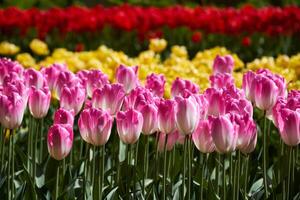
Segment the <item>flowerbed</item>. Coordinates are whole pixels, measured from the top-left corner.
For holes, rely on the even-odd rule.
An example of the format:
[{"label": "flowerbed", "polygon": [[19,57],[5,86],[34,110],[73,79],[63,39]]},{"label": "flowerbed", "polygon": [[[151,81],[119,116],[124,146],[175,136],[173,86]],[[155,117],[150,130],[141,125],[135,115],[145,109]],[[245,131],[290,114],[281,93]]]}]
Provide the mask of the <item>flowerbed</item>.
[{"label": "flowerbed", "polygon": [[[234,84],[233,70],[238,63],[231,55],[219,56],[205,66],[208,70],[210,85],[200,93],[198,85],[181,77],[174,79],[170,86],[170,98],[164,98],[166,81],[165,75],[149,73],[152,69],[145,73],[145,83],[141,82],[138,76],[139,67],[128,67],[122,64],[115,68],[102,68],[114,70],[115,83],[111,82],[108,75],[99,70],[77,70],[75,75],[63,64],[53,64],[38,71],[31,69],[24,69],[19,63],[6,59],[0,59],[1,81],[0,99],[1,145],[1,173],[0,190],[2,195],[11,199],[17,198],[28,199],[73,199],[77,198],[110,199],[133,199],[144,198],[167,199],[171,198],[202,199],[244,199],[277,198],[290,199],[299,197],[299,180],[300,170],[298,149],[300,141],[299,112],[299,90],[287,91],[287,83],[284,78],[265,69],[260,69],[255,72],[245,71],[242,75],[242,90]],[[174,51],[166,63],[179,61],[180,66],[187,61],[186,67],[193,62],[188,60],[185,51],[179,47],[174,47]],[[121,62],[130,59],[123,54],[102,47],[101,58],[119,58]],[[291,66],[293,58],[281,57],[269,67],[276,69],[282,59]],[[265,64],[265,59],[247,64],[250,69]],[[204,52],[195,57],[201,58],[212,54]],[[138,64],[141,66],[149,60],[144,58],[144,62]],[[155,52],[151,50],[141,55]],[[196,73],[196,80],[200,75]]]}]

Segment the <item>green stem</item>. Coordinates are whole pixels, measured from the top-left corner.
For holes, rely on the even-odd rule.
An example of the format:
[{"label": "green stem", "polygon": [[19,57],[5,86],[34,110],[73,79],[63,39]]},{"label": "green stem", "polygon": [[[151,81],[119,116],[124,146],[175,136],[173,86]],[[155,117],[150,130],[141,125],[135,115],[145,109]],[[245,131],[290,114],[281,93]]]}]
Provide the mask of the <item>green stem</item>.
[{"label": "green stem", "polygon": [[104,169],[105,171],[104,167],[105,153],[105,145],[103,145],[100,150],[101,152],[100,168],[99,183],[99,200],[103,199],[102,198],[102,194],[104,179]]},{"label": "green stem", "polygon": [[96,155],[97,147],[95,146],[93,146],[93,153],[92,168],[92,172],[91,179],[93,191],[92,192],[93,195],[95,191],[93,190],[96,189],[95,183],[96,169]]},{"label": "green stem", "polygon": [[33,161],[33,185],[35,185],[36,173],[36,161],[37,151],[37,147],[39,132],[39,123],[38,119],[33,119],[35,120],[34,135],[34,139],[33,154],[32,163]]},{"label": "green stem", "polygon": [[188,199],[191,199],[191,195],[192,189],[191,191],[192,175],[192,154],[191,150],[192,150],[191,144],[191,140],[189,136],[186,136],[188,140],[188,186],[187,191]]},{"label": "green stem", "polygon": [[236,159],[233,161],[234,168],[233,177],[234,175],[233,180],[233,200],[234,200],[238,199],[236,197],[236,189],[237,175],[237,167],[238,169],[237,163],[238,163]]},{"label": "green stem", "polygon": [[146,192],[145,189],[145,180],[147,179],[148,173],[148,164],[149,156],[148,158],[149,152],[149,136],[145,136],[145,144],[144,159],[143,174],[142,189],[144,199],[145,197]]},{"label": "green stem", "polygon": [[8,185],[7,183],[8,189],[8,199],[10,200],[12,199],[11,178],[12,178],[11,175],[11,170],[12,172],[11,168],[12,152],[12,140],[10,134],[9,137],[9,154],[8,163],[7,174],[8,182],[7,180]]},{"label": "green stem", "polygon": [[60,167],[60,164],[57,169],[56,178],[55,193],[54,200],[57,200],[58,199],[59,191],[59,177],[60,171],[59,173],[60,169],[59,171]]},{"label": "green stem", "polygon": [[200,200],[203,200],[203,188],[204,178],[205,164],[206,164],[203,157],[204,157],[204,154],[200,153],[199,166],[201,166],[201,174],[200,181],[201,179],[200,184]]},{"label": "green stem", "polygon": [[[129,144],[126,145],[127,161],[128,169],[130,169],[131,161],[131,153],[130,149],[129,149],[131,145]],[[130,183],[128,179],[128,176],[126,176],[126,185],[125,183],[126,187],[126,199],[130,199]]]},{"label": "green stem", "polygon": [[288,173],[287,188],[287,199],[289,199],[290,193],[291,180],[292,172],[292,160],[293,148],[291,147],[289,147],[288,154],[289,154],[288,157]]},{"label": "green stem", "polygon": [[242,152],[238,151],[238,163],[237,172],[237,176],[236,191],[236,198],[239,199],[240,183],[240,179],[241,163],[241,153]]},{"label": "green stem", "polygon": [[31,139],[32,141],[31,137],[32,138],[31,134],[32,136],[32,129],[31,131],[32,123],[32,118],[33,117],[29,116],[28,123],[28,130],[27,139],[28,137],[27,146],[27,152],[28,150],[27,155],[28,153],[27,157],[28,155],[27,160],[27,169],[30,173],[31,171],[31,164],[30,160],[32,155],[31,154]]},{"label": "green stem", "polygon": [[164,144],[164,158],[163,169],[164,167],[163,174],[163,200],[166,200],[166,178],[167,174],[166,169],[167,171],[167,165],[166,167],[167,163],[166,164],[167,156],[167,152],[166,148],[168,136],[166,133]]},{"label": "green stem", "polygon": [[222,162],[223,166],[223,176],[222,174],[223,180],[223,200],[226,200],[226,168],[225,164],[226,160],[226,154],[224,154],[222,155],[223,159],[223,164]]},{"label": "green stem", "polygon": [[[137,168],[138,161],[137,163],[138,158],[139,144],[139,139],[136,144],[135,152],[134,156],[135,154],[134,165],[134,169],[138,169]],[[134,191],[133,196],[134,194],[134,199],[136,199],[136,190],[137,192],[136,185],[137,185],[136,182],[137,174],[137,170],[134,170],[134,186],[133,184],[134,188]],[[133,150],[134,152],[134,149]]]},{"label": "green stem", "polygon": [[44,139],[43,141],[44,136],[43,138],[44,134],[43,133],[44,119],[41,119],[40,122],[40,143],[39,147],[40,145],[39,158],[39,162],[42,163],[43,157],[43,147]]},{"label": "green stem", "polygon": [[263,178],[265,193],[265,199],[267,199],[269,195],[268,191],[267,176],[267,121],[266,114],[264,120],[264,124],[263,141]]},{"label": "green stem", "polygon": [[220,154],[218,154],[217,156],[217,160],[216,164],[217,162],[216,175],[216,187],[217,195],[220,196],[219,193],[219,179],[220,165]]},{"label": "green stem", "polygon": [[4,166],[4,162],[5,148],[5,128],[3,133],[3,129],[1,132],[1,136],[3,139],[1,146],[1,153],[2,151],[1,158],[1,166]]},{"label": "green stem", "polygon": [[155,177],[152,179],[154,179],[156,183],[156,187],[158,190],[159,184],[159,159],[158,148],[159,136],[160,138],[160,134],[159,131],[156,135],[156,146],[155,161]]},{"label": "green stem", "polygon": [[187,142],[187,138],[185,138],[184,145],[183,160],[183,170],[182,175],[183,173],[182,180],[182,200],[184,200],[185,194],[185,180],[186,164],[186,156]]},{"label": "green stem", "polygon": [[[0,126],[0,157],[2,158],[2,156],[4,153],[2,149],[3,143],[4,145],[5,138],[3,136],[3,130],[1,124]],[[2,160],[1,158],[1,163],[0,163],[2,167],[3,165]],[[0,169],[1,171],[1,167]]]},{"label": "green stem", "polygon": [[247,193],[248,189],[247,187],[248,181],[248,175],[249,161],[249,156],[247,153],[245,160],[245,173],[244,186],[244,190],[245,198],[243,199],[247,199],[248,198],[248,194],[247,196],[248,192]]}]

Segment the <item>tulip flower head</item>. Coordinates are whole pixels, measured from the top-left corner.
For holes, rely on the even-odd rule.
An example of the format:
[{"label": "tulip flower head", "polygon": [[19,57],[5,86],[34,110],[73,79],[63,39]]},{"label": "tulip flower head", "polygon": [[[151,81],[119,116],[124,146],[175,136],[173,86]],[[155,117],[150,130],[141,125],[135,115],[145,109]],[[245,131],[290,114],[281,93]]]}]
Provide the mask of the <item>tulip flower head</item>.
[{"label": "tulip flower head", "polygon": [[116,78],[117,82],[123,85],[124,89],[127,94],[132,90],[139,84],[138,82],[138,78],[137,74],[138,70],[138,66],[132,67],[127,67],[123,65],[120,65],[117,70],[116,73]]},{"label": "tulip flower head", "polygon": [[158,106],[158,129],[163,133],[168,134],[174,132],[176,129],[176,123],[175,116],[176,118],[175,112],[176,104],[175,100],[162,100],[158,103],[157,108]]},{"label": "tulip flower head", "polygon": [[72,126],[73,126],[75,113],[74,112],[72,109],[71,111],[61,108],[59,108],[54,114],[54,124],[68,124]]},{"label": "tulip flower head", "polygon": [[44,117],[47,115],[50,105],[51,95],[50,91],[48,87],[45,87],[38,89],[34,87],[33,87],[30,89],[28,102],[30,112],[34,118],[39,118],[39,119]]},{"label": "tulip flower head", "polygon": [[160,74],[157,75],[152,73],[153,74],[148,75],[146,79],[146,81],[145,88],[149,89],[153,94],[159,97],[163,97],[164,93],[164,89],[166,81],[164,75]]},{"label": "tulip flower head", "polygon": [[211,129],[210,125],[208,120],[201,120],[198,124],[197,128],[195,130],[192,135],[192,139],[197,149],[203,153],[210,153],[214,151],[215,151],[215,146],[212,138],[210,129]]},{"label": "tulip flower head", "polygon": [[50,156],[57,160],[61,160],[65,158],[70,152],[72,147],[73,141],[73,128],[71,125],[59,124],[55,124],[49,128],[47,140],[48,150]]},{"label": "tulip flower head", "polygon": [[142,131],[143,123],[143,117],[141,113],[140,112],[133,109],[129,109],[128,111],[122,112],[124,111],[120,111],[117,113],[116,120],[118,133],[121,140],[122,141],[126,144],[134,144],[138,139]]},{"label": "tulip flower head", "polygon": [[231,74],[233,70],[234,64],[234,60],[232,56],[231,55],[221,56],[217,55],[215,59],[213,65],[213,71],[214,75],[218,74],[219,73],[223,74],[226,73]]}]

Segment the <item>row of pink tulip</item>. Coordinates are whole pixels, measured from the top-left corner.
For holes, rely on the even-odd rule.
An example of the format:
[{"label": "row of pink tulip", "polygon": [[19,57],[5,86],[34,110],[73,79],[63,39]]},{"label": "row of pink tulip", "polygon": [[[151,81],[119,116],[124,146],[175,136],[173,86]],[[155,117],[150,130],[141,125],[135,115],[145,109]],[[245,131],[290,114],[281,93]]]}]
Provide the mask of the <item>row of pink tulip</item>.
[{"label": "row of pink tulip", "polygon": [[[211,87],[200,93],[199,87],[190,81],[177,78],[173,83],[171,89],[171,99],[163,99],[165,80],[163,75],[152,74],[148,76],[144,87],[137,77],[138,67],[127,67],[120,64],[116,74],[116,83],[110,83],[107,76],[98,70],[83,70],[75,74],[67,70],[66,65],[56,64],[38,71],[31,69],[24,70],[22,66],[16,62],[6,59],[0,59],[0,121],[2,126],[7,129],[16,129],[21,125],[27,105],[32,116],[38,119],[44,118],[47,114],[51,103],[51,97],[59,100],[60,108],[55,112],[53,125],[49,128],[47,140],[49,154],[57,160],[62,160],[70,153],[74,139],[73,129],[75,116],[79,115],[78,126],[82,139],[86,142],[95,146],[103,146],[110,138],[114,121],[116,121],[117,132],[121,141],[126,144],[136,143],[141,134],[150,135],[159,132],[158,149],[162,151],[171,150],[176,142],[182,142],[192,140],[197,148],[204,153],[216,151],[222,154],[238,150],[248,155],[255,149],[257,141],[257,127],[253,117],[253,105],[264,112],[265,117],[271,119],[278,128],[283,142],[291,147],[300,144],[300,91],[287,92],[285,79],[280,76],[263,69],[254,72],[250,71],[243,75],[243,89],[235,87],[232,73],[234,62],[230,55],[222,57],[217,55],[213,65],[213,74],[209,78],[211,82]],[[264,133],[264,149],[266,149],[266,133]],[[266,170],[264,165],[264,175]]]}]

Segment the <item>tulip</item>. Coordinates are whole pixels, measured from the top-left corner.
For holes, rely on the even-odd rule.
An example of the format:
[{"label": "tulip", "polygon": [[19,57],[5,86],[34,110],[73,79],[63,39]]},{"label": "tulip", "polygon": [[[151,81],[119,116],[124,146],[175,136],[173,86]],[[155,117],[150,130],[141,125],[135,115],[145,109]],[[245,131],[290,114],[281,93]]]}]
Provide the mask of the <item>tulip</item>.
[{"label": "tulip", "polygon": [[227,101],[225,107],[225,112],[228,113],[233,113],[243,115],[243,116],[246,115],[250,118],[252,118],[253,114],[253,107],[251,103],[251,102],[246,99],[242,98],[238,99],[231,98],[230,101]]},{"label": "tulip", "polygon": [[199,89],[198,85],[195,84],[188,80],[184,80],[179,78],[175,78],[177,79],[172,83],[171,90],[171,95],[172,97],[179,96],[184,96],[182,95],[186,92],[193,94],[195,94],[199,93]]},{"label": "tulip", "polygon": [[79,128],[81,136],[82,136],[83,140],[96,146],[104,145],[108,140],[110,136],[112,127],[113,119],[108,112],[99,109],[93,108],[88,108],[90,109],[85,109],[81,114],[78,123]]},{"label": "tulip", "polygon": [[116,74],[116,78],[117,82],[123,85],[126,93],[128,93],[138,85],[138,78],[137,74],[138,70],[138,66],[132,67],[127,67],[123,65],[120,65],[117,69]]},{"label": "tulip", "polygon": [[286,85],[284,80],[281,76],[271,74],[269,71],[265,70],[258,70],[256,74],[250,71],[243,75],[243,88],[245,92],[247,98],[254,103],[255,103],[256,106],[262,110],[267,111],[271,109],[274,105],[279,97],[285,97],[286,95]]},{"label": "tulip", "polygon": [[161,100],[158,104],[158,129],[162,132],[166,134],[168,134],[173,132],[176,130],[175,111],[176,102],[173,100]]},{"label": "tulip", "polygon": [[294,110],[289,109],[284,107],[277,111],[276,116],[277,114],[277,123],[280,135],[284,143],[289,146],[297,146],[300,142],[300,109]]},{"label": "tulip", "polygon": [[215,59],[213,65],[213,71],[214,75],[221,73],[222,74],[227,73],[231,74],[233,70],[234,64],[234,60],[232,56],[231,55],[221,56],[217,55]]},{"label": "tulip", "polygon": [[239,150],[245,154],[251,153],[255,149],[257,141],[257,131],[255,122],[246,115],[242,117],[238,115],[235,115],[235,122],[238,126],[237,130],[238,134],[237,147]]},{"label": "tulip", "polygon": [[64,87],[73,87],[81,84],[81,80],[72,73],[68,71],[61,71],[58,76],[54,86],[54,90],[56,93],[58,99],[59,99],[61,95],[61,91],[62,91]]},{"label": "tulip", "polygon": [[210,79],[211,87],[218,89],[225,88],[229,87],[234,85],[234,81],[233,77],[229,74],[228,73],[222,74],[218,73],[218,74],[210,76],[209,79]]},{"label": "tulip", "polygon": [[157,120],[158,116],[157,115],[158,111],[157,107],[153,104],[149,104],[142,107],[141,111],[140,111],[143,117],[143,122],[142,133],[145,135],[149,135],[157,131]]},{"label": "tulip", "polygon": [[121,108],[125,95],[126,95],[122,85],[120,84],[106,84],[100,89],[95,89],[92,96],[92,106],[95,108],[100,108],[107,111],[112,115],[114,116]]},{"label": "tulip", "polygon": [[81,80],[80,83],[80,84],[86,88],[87,86],[87,82],[89,71],[90,70],[81,70],[76,73],[76,77],[77,77]]},{"label": "tulip", "polygon": [[74,110],[76,116],[79,113],[82,107],[86,97],[86,92],[84,88],[80,85],[76,85],[78,86],[68,87],[64,87],[61,93],[60,100],[60,107],[61,107],[68,110]]},{"label": "tulip", "polygon": [[157,145],[159,145],[157,147],[159,152],[163,152],[164,151],[164,147],[166,138],[167,136],[166,149],[167,151],[171,151],[175,145],[178,140],[180,136],[180,133],[177,131],[175,131],[169,134],[159,133],[158,132],[159,136],[158,143]]},{"label": "tulip", "polygon": [[211,124],[211,134],[217,151],[221,153],[226,153],[234,151],[236,147],[238,136],[235,125],[233,123],[230,118],[230,115],[226,114],[227,115],[223,115],[216,117],[209,117],[209,120]]},{"label": "tulip", "polygon": [[92,97],[94,89],[98,88],[101,89],[104,85],[109,83],[109,81],[107,75],[103,74],[100,70],[92,70],[88,72],[87,77],[86,83],[87,89],[87,93],[89,97]]},{"label": "tulip", "polygon": [[39,71],[33,70],[35,69],[30,68],[25,71],[24,74],[25,85],[30,88],[31,87],[33,86],[37,88],[38,89],[42,88],[46,83],[42,73]]},{"label": "tulip", "polygon": [[8,58],[0,58],[0,85],[3,84],[5,76],[10,73],[15,73],[19,75],[17,76],[22,76],[23,74],[23,68],[19,63]]},{"label": "tulip", "polygon": [[143,125],[143,117],[141,113],[133,109],[129,109],[129,110],[125,112],[121,111],[118,112],[116,117],[117,129],[119,136],[121,140],[122,141],[127,144],[131,144],[135,143],[138,139],[141,133]]},{"label": "tulip", "polygon": [[164,75],[160,74],[157,75],[152,73],[152,74],[147,76],[146,79],[146,81],[145,88],[149,89],[153,94],[159,97],[163,97],[164,93],[164,89],[166,81]]},{"label": "tulip", "polygon": [[124,110],[128,110],[129,108],[133,108],[139,111],[140,111],[142,107],[149,104],[153,104],[155,103],[155,99],[153,95],[149,90],[144,88],[140,86],[139,86],[134,89],[126,96],[124,100],[123,107]]},{"label": "tulip", "polygon": [[28,103],[30,112],[33,117],[39,119],[45,117],[47,114],[50,106],[51,94],[48,87],[44,87],[40,89],[38,89],[33,87],[30,89]]},{"label": "tulip", "polygon": [[54,88],[56,84],[56,82],[61,71],[65,71],[67,70],[66,65],[62,64],[52,64],[51,66],[47,67],[41,69],[41,72],[46,80],[47,83],[50,90],[52,91]]},{"label": "tulip", "polygon": [[191,96],[187,98],[184,98],[179,96],[175,98],[177,104],[176,108],[176,112],[175,116],[176,122],[177,127],[180,133],[187,135],[192,134],[198,123],[199,119],[199,111],[197,102],[195,98],[196,97]]},{"label": "tulip", "polygon": [[195,130],[192,135],[192,139],[197,149],[203,153],[210,153],[214,151],[215,149],[215,147],[211,134],[209,121],[207,120],[201,120],[198,124],[197,128]]},{"label": "tulip", "polygon": [[204,93],[204,95],[208,102],[207,113],[209,115],[218,116],[224,114],[225,114],[225,105],[226,107],[224,96],[222,90],[220,90],[213,88],[208,88]]},{"label": "tulip", "polygon": [[74,120],[74,112],[73,110],[71,111],[61,108],[59,108],[54,114],[54,124],[68,124],[73,126]]},{"label": "tulip", "polygon": [[8,94],[0,94],[0,121],[3,127],[4,127],[8,129],[14,129],[20,126],[22,122],[27,103],[27,98],[24,98],[18,94],[13,92],[13,93],[6,95]]},{"label": "tulip", "polygon": [[55,124],[49,128],[48,133],[47,141],[48,149],[50,156],[57,160],[61,160],[65,158],[70,152],[72,147],[73,139],[73,129],[71,125]]}]

